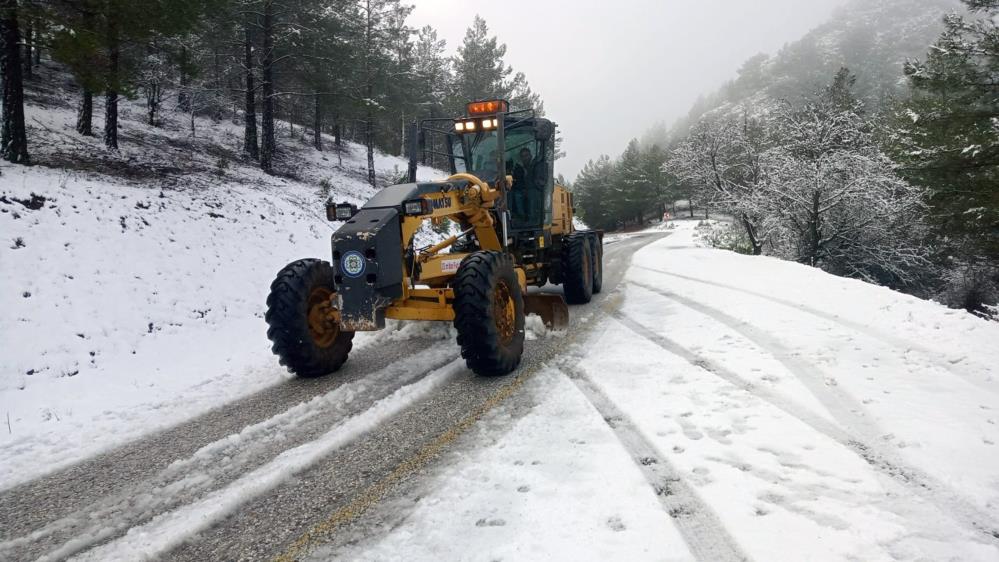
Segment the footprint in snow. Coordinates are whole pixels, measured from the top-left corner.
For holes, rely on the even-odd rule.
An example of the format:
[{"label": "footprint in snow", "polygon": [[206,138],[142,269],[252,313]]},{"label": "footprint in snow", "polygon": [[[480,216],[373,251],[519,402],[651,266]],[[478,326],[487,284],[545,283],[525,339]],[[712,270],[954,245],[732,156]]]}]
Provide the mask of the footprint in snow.
[{"label": "footprint in snow", "polygon": [[688,439],[695,440],[699,440],[703,438],[703,433],[692,427],[684,427],[684,434]]},{"label": "footprint in snow", "polygon": [[526,485],[523,485],[517,488],[517,492],[524,493],[530,491],[530,487]]},{"label": "footprint in snow", "polygon": [[626,527],[619,516],[613,516],[606,521],[607,526],[614,532],[620,532],[625,530]]},{"label": "footprint in snow", "polygon": [[499,527],[507,525],[504,519],[498,518],[490,518],[492,519],[481,518],[474,524],[478,527]]}]

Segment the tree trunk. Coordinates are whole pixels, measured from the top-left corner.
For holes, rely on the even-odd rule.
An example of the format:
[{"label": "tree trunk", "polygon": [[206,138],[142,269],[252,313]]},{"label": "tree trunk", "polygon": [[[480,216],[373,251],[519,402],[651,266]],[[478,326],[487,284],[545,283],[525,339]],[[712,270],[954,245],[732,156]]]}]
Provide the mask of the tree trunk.
[{"label": "tree trunk", "polygon": [[323,151],[322,132],[322,112],[320,95],[317,91],[315,95],[314,128],[314,146],[317,151]]},{"label": "tree trunk", "polygon": [[254,160],[259,160],[260,156],[258,146],[255,101],[255,87],[253,69],[253,53],[251,28],[248,23],[244,28],[244,49],[245,83],[246,91],[245,95],[244,142],[244,151]]},{"label": "tree trunk", "polygon": [[372,70],[371,65],[374,46],[374,20],[372,12],[372,0],[366,0],[365,52],[364,63],[366,86],[365,94],[366,98],[365,141],[367,152],[368,180],[372,187],[376,186],[376,177],[374,163],[374,145],[373,122],[374,118],[372,104],[374,99]]},{"label": "tree trunk", "polygon": [[22,60],[23,64],[23,79],[32,79],[32,65],[33,27],[30,18],[25,20],[25,29],[23,37],[23,56]]},{"label": "tree trunk", "polygon": [[758,240],[755,227],[749,217],[743,213],[741,217],[741,221],[747,233],[750,243],[752,247],[753,255],[762,255],[762,241]]},{"label": "tree trunk", "polygon": [[262,47],[263,51],[262,68],[262,139],[260,155],[261,169],[267,173],[273,173],[273,157],[275,150],[274,117],[273,82],[273,19],[273,0],[264,0],[264,7]]},{"label": "tree trunk", "polygon": [[146,95],[147,97],[147,109],[148,113],[147,117],[147,121],[150,126],[157,127],[157,120],[156,118],[161,100],[161,86],[157,83],[151,83],[147,85]]},{"label": "tree trunk", "polygon": [[93,110],[93,92],[84,86],[77,114],[76,131],[83,136],[93,136],[92,124]]},{"label": "tree trunk", "polygon": [[820,195],[818,191],[813,191],[812,206],[809,213],[809,222],[808,226],[809,232],[809,238],[807,263],[812,266],[816,266],[819,260],[820,246],[820,238],[821,218],[819,213],[820,205]]},{"label": "tree trunk", "polygon": [[0,158],[10,162],[27,164],[29,160],[27,146],[23,100],[23,85],[19,44],[20,40],[17,17],[17,0],[0,0],[0,81],[2,81],[2,114],[0,114]]},{"label": "tree trunk", "polygon": [[188,73],[188,52],[186,46],[182,46],[179,55],[180,79],[180,87],[178,93],[177,104],[180,111],[187,113],[191,111],[191,98],[189,90],[190,79]]},{"label": "tree trunk", "polygon": [[[367,111],[365,123],[365,141],[367,153],[367,159],[368,179],[369,183],[372,187],[376,186],[376,178],[374,162],[374,148],[373,144],[374,140],[373,129],[373,112],[369,105]],[[368,91],[370,101],[371,87],[369,86]]]},{"label": "tree trunk", "polygon": [[221,121],[223,117],[224,105],[222,98],[222,75],[220,61],[220,56],[217,46],[213,52],[213,71],[214,77],[213,81],[214,87],[214,92],[212,96],[212,107],[211,112],[212,120],[217,123]]},{"label": "tree trunk", "polygon": [[116,27],[116,23],[113,19],[108,22],[108,72],[106,88],[104,140],[107,149],[118,150],[118,84],[119,58],[120,54]]}]

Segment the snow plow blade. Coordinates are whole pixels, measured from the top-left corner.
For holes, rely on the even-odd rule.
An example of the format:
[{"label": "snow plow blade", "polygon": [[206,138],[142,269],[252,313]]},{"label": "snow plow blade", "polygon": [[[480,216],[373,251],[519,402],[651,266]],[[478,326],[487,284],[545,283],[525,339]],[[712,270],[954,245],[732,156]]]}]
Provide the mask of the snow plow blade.
[{"label": "snow plow blade", "polygon": [[568,306],[564,299],[561,295],[540,293],[524,294],[525,315],[535,314],[540,316],[546,326],[550,329],[565,329],[568,325],[569,315]]}]

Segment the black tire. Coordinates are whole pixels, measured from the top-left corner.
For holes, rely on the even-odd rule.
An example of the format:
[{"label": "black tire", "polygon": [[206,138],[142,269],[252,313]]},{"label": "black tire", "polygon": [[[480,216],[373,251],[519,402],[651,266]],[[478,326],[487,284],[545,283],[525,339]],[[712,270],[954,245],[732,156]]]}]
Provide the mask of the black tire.
[{"label": "black tire", "polygon": [[323,326],[322,333],[309,325],[309,312],[315,306],[322,306],[335,291],[333,268],[328,262],[317,259],[303,259],[291,263],[281,270],[271,285],[265,318],[268,325],[267,335],[272,343],[272,351],[279,357],[279,362],[299,377],[318,377],[337,371],[345,362],[352,347],[353,332],[341,331],[335,323]]},{"label": "black tire", "polygon": [[603,259],[603,250],[601,241],[599,236],[591,236],[591,253],[593,257],[593,271],[592,294],[599,294],[602,289]]},{"label": "black tire", "polygon": [[591,249],[591,245],[586,235],[575,234],[569,236],[565,241],[562,252],[562,274],[564,294],[567,304],[584,304],[591,301],[593,290],[593,281]]},{"label": "black tire", "polygon": [[[471,370],[480,376],[500,376],[508,374],[519,366],[523,352],[525,335],[524,330],[525,319],[523,297],[517,275],[510,257],[500,252],[490,251],[480,251],[471,254],[462,261],[453,281],[455,318],[454,325],[458,333],[457,342],[461,348],[462,356]],[[507,303],[501,310],[497,298]]]}]

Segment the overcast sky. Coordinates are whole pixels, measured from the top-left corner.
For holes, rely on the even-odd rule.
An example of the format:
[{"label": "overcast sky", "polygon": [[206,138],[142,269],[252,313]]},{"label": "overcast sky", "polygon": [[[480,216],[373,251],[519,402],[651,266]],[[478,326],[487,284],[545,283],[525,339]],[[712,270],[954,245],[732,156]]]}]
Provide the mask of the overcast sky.
[{"label": "overcast sky", "polygon": [[640,136],[654,122],[664,120],[669,123],[687,112],[700,93],[711,92],[733,76],[744,60],[759,52],[773,53],[828,18],[834,8],[846,0],[513,0],[491,1],[447,0],[408,0],[416,6],[409,23],[416,27],[431,24],[447,42],[452,54],[476,13],[486,19],[492,33],[508,46],[506,60],[515,70],[525,72],[531,85],[544,99],[547,116],[559,124],[567,157],[556,164],[557,170],[571,179],[587,161],[604,153],[617,156],[631,138]]}]

